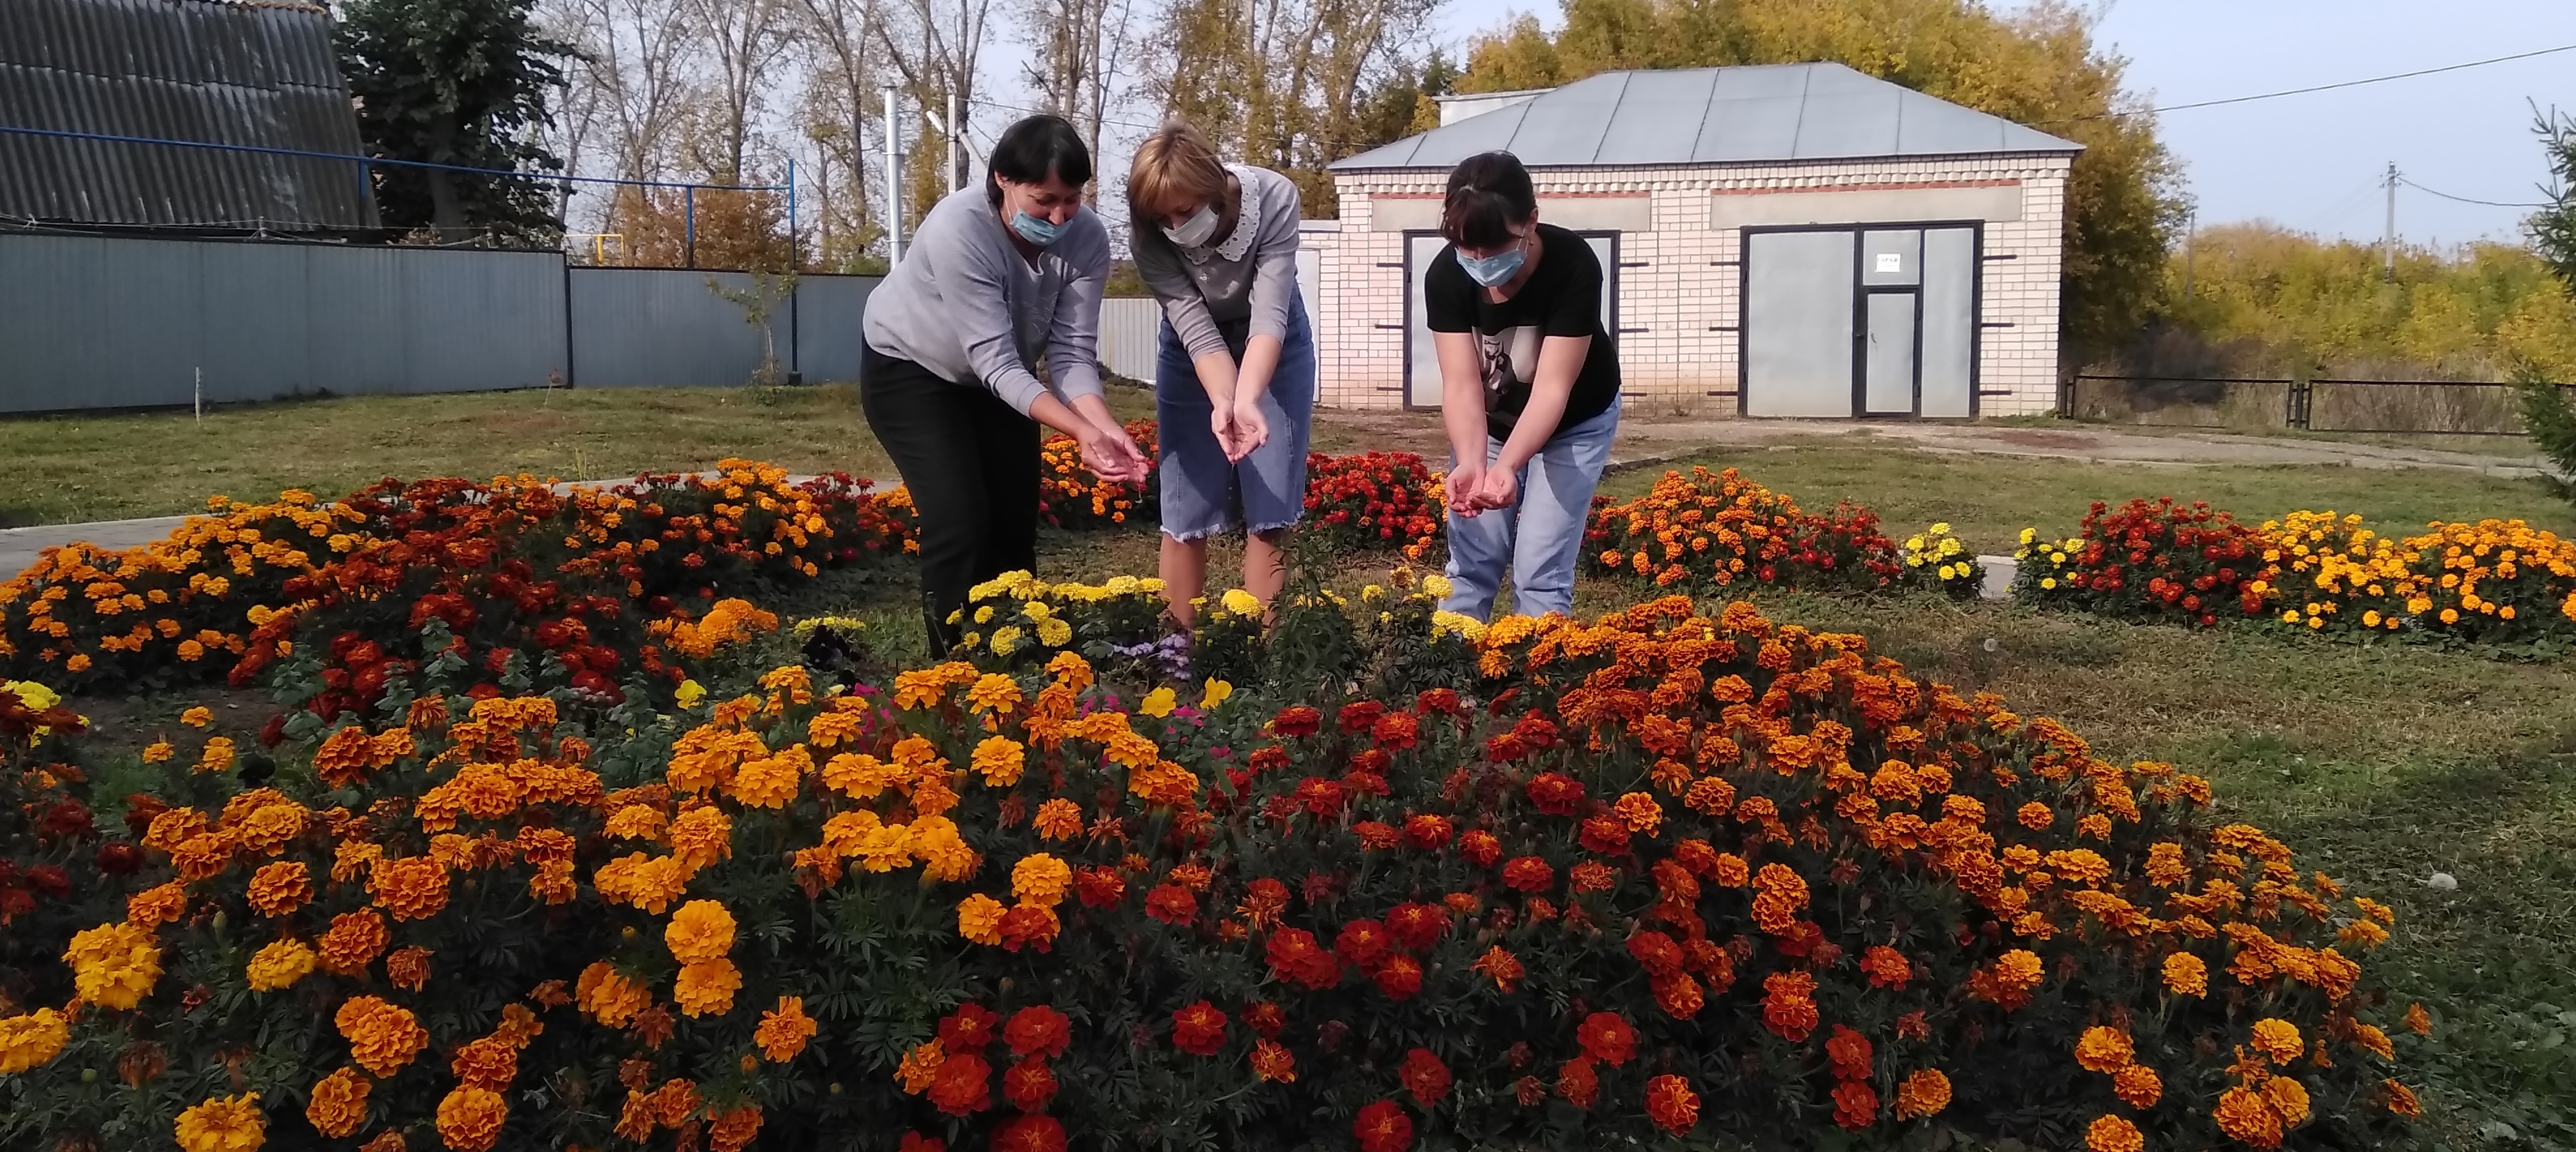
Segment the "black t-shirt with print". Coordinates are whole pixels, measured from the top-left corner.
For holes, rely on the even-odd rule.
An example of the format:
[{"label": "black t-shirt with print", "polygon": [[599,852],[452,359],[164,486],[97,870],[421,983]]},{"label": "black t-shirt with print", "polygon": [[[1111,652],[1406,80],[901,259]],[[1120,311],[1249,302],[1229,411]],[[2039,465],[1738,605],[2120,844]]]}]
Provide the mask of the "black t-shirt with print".
[{"label": "black t-shirt with print", "polygon": [[1542,340],[1550,336],[1593,338],[1562,415],[1550,438],[1608,409],[1618,396],[1620,381],[1615,349],[1601,321],[1605,276],[1596,253],[1584,238],[1568,230],[1543,223],[1538,226],[1541,247],[1536,269],[1511,299],[1497,303],[1458,264],[1455,245],[1444,248],[1428,265],[1424,280],[1425,319],[1432,332],[1472,332],[1477,336],[1484,373],[1489,432],[1498,439],[1507,439],[1530,397]]}]

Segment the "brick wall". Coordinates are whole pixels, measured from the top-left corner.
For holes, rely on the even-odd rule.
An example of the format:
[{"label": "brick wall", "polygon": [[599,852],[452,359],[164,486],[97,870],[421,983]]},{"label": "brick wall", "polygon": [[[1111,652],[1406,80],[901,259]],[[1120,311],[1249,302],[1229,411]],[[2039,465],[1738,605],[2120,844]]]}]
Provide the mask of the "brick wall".
[{"label": "brick wall", "polygon": [[[1737,388],[1739,337],[1738,326],[1740,231],[1711,228],[1711,202],[1724,195],[1871,187],[2017,184],[2022,191],[2019,220],[1985,223],[1979,364],[1982,414],[2005,415],[2046,412],[2055,406],[2064,189],[2071,157],[2059,155],[1777,165],[1535,171],[1541,197],[1647,192],[1651,201],[1652,229],[1620,234],[1621,262],[1619,277],[1620,360],[1630,409],[1733,414],[1735,397],[1707,395]],[[1403,233],[1372,231],[1372,197],[1439,195],[1446,172],[1369,172],[1336,176],[1341,215],[1338,231],[1305,233],[1300,240],[1320,255],[1318,298],[1319,401],[1332,407],[1399,408],[1403,401],[1405,296]]]}]

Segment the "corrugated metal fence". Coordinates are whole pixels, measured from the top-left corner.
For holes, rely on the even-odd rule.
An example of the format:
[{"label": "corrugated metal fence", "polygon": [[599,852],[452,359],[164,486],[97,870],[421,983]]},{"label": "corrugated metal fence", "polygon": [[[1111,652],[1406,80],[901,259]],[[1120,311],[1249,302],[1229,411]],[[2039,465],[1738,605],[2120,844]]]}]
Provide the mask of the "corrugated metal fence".
[{"label": "corrugated metal fence", "polygon": [[[717,295],[710,282],[738,294],[758,290],[750,275],[686,270],[571,268],[559,254],[16,234],[0,234],[0,413],[186,405],[201,394],[206,402],[252,401],[304,395],[408,394],[549,386],[723,386],[747,383],[761,366],[763,338],[742,305]],[[855,380],[859,370],[859,317],[877,278],[806,275],[768,317],[780,365],[813,382]]]},{"label": "corrugated metal fence", "polygon": [[1103,370],[1141,382],[1153,382],[1163,312],[1159,301],[1149,298],[1110,298],[1102,302],[1098,359]]}]

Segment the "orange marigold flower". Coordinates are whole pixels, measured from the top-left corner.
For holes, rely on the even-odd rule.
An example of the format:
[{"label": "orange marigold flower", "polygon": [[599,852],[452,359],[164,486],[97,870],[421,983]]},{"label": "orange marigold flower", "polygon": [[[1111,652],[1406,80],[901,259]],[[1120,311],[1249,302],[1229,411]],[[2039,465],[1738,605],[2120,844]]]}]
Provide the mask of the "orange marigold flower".
[{"label": "orange marigold flower", "polygon": [[500,1093],[484,1088],[460,1085],[441,1100],[436,1111],[436,1129],[453,1152],[486,1152],[494,1146],[507,1114],[506,1101]]},{"label": "orange marigold flower", "polygon": [[2259,1092],[2239,1087],[2229,1089],[2221,1094],[2213,1111],[2213,1116],[2221,1130],[2231,1138],[2259,1149],[2270,1149],[2279,1146],[2283,1132],[2280,1117]]},{"label": "orange marigold flower", "polygon": [[253,1092],[237,1096],[210,1098],[181,1112],[175,1119],[174,1133],[181,1152],[255,1152],[265,1141],[265,1119],[257,1107],[258,1094]]},{"label": "orange marigold flower", "polygon": [[746,1104],[735,1108],[713,1114],[709,1128],[710,1145],[714,1152],[737,1152],[749,1145],[764,1122],[763,1112],[755,1105]]},{"label": "orange marigold flower", "polygon": [[2420,1003],[2410,1003],[2402,1021],[2408,1030],[2420,1036],[2428,1036],[2431,1032],[2432,1022],[2429,1014]]},{"label": "orange marigold flower", "polygon": [[1909,1075],[1901,1084],[1897,1094],[1895,1112],[1898,1119],[1903,1120],[1935,1115],[1946,1108],[1951,1098],[1951,1086],[1945,1074],[1936,1069],[1921,1069]]},{"label": "orange marigold flower", "polygon": [[1499,945],[1493,945],[1471,966],[1472,970],[1492,978],[1501,992],[1511,993],[1527,972],[1518,959]]},{"label": "orange marigold flower", "polygon": [[128,921],[139,928],[152,929],[162,924],[175,922],[186,910],[188,899],[185,885],[175,880],[132,894],[127,900]]},{"label": "orange marigold flower", "polygon": [[335,916],[330,927],[317,942],[323,966],[336,974],[355,975],[380,955],[389,943],[390,935],[382,917],[369,908]]},{"label": "orange marigold flower", "polygon": [[941,1041],[934,1038],[916,1046],[907,1052],[900,1062],[895,1074],[905,1093],[915,1095],[921,1094],[936,1082],[937,1075],[946,1060]]},{"label": "orange marigold flower", "polygon": [[970,942],[998,947],[1002,941],[1000,926],[1007,909],[993,898],[977,892],[963,899],[958,906],[959,935]]},{"label": "orange marigold flower", "polygon": [[1911,978],[1911,965],[1904,955],[1891,947],[1880,945],[1867,949],[1860,962],[1860,968],[1868,977],[1870,984],[1877,987],[1901,990]]},{"label": "orange marigold flower", "polygon": [[1634,833],[1651,836],[1659,829],[1663,816],[1661,805],[1649,792],[1630,792],[1620,797],[1613,807],[1613,814]]},{"label": "orange marigold flower", "polygon": [[451,1059],[451,1072],[461,1084],[500,1091],[506,1089],[516,1072],[517,1048],[505,1037],[495,1035],[479,1038],[457,1047]]},{"label": "orange marigold flower", "polygon": [[1061,903],[1071,884],[1071,868],[1059,858],[1043,853],[1036,853],[1022,858],[1012,869],[1012,887],[1015,897],[1025,903],[1051,908]]},{"label": "orange marigold flower", "polygon": [[741,971],[728,959],[719,957],[683,964],[674,985],[673,998],[684,1014],[693,1017],[730,1012],[735,993],[742,985]]},{"label": "orange marigold flower", "polygon": [[311,900],[313,892],[307,865],[300,861],[278,861],[263,866],[255,872],[247,888],[246,897],[251,907],[267,917],[287,915]]},{"label": "orange marigold flower", "polygon": [[2208,990],[2206,965],[2198,956],[2188,953],[2178,952],[2167,956],[2162,964],[2162,980],[2168,992],[2175,995],[2206,996]]},{"label": "orange marigold flower", "polygon": [[387,909],[396,921],[424,919],[436,914],[446,906],[449,894],[449,880],[447,867],[431,856],[376,860],[370,871],[366,886],[377,904]]},{"label": "orange marigold flower", "polygon": [[2122,1101],[2142,1110],[2152,1107],[2160,1100],[2162,1088],[2160,1076],[2150,1067],[2139,1064],[2128,1064],[2114,1073],[2114,1092]]},{"label": "orange marigold flower", "polygon": [[2035,800],[2022,806],[2017,812],[2017,820],[2024,826],[2033,830],[2042,830],[2050,826],[2055,818],[2055,812],[2045,804]]},{"label": "orange marigold flower", "polygon": [[388,983],[416,992],[421,990],[429,980],[432,950],[419,946],[407,946],[390,953],[385,960],[385,970]]},{"label": "orange marigold flower", "polygon": [[2265,1018],[2256,1022],[2251,1028],[2251,1044],[2254,1049],[2278,1063],[2287,1064],[2297,1059],[2305,1050],[2304,1041],[2297,1027],[2289,1021],[2277,1018]]},{"label": "orange marigold flower", "polygon": [[1696,1124],[1699,1113],[1699,1098],[1682,1077],[1668,1074],[1655,1077],[1646,1085],[1646,1103],[1648,1116],[1657,1126],[1678,1136],[1689,1132]]},{"label": "orange marigold flower", "polygon": [[2078,1065],[2089,1071],[2106,1074],[2115,1073],[2130,1063],[2134,1054],[2132,1039],[2124,1029],[2098,1025],[2087,1028],[2081,1035],[2074,1049]]},{"label": "orange marigold flower", "polygon": [[2305,1121],[2310,1114],[2310,1097],[2303,1084],[2289,1076],[2274,1076],[2263,1081],[2260,1089],[2266,1102],[2280,1117],[2284,1127],[2295,1126]]},{"label": "orange marigold flower", "polygon": [[1812,997],[1816,984],[1813,976],[1802,971],[1773,973],[1765,979],[1764,1021],[1767,1028],[1793,1043],[1803,1041],[1818,1023],[1818,1009]]},{"label": "orange marigold flower", "polygon": [[576,986],[576,1002],[582,1012],[591,1016],[605,1027],[623,1028],[652,1003],[650,992],[642,983],[626,977],[607,961],[593,962],[581,973]]},{"label": "orange marigold flower", "polygon": [[2404,1117],[2413,1118],[2421,1115],[2420,1103],[2412,1090],[2394,1079],[2385,1079],[2382,1086],[2386,1094],[2386,1105],[2392,1113]]},{"label": "orange marigold flower", "polygon": [[312,1089],[306,1112],[307,1121],[323,1136],[338,1139],[353,1135],[366,1120],[366,1104],[372,1084],[353,1067],[344,1066],[317,1082]]},{"label": "orange marigold flower", "polygon": [[2143,1135],[2133,1122],[2121,1117],[2107,1114],[2096,1118],[2087,1129],[2087,1152],[2142,1152],[2144,1145]]},{"label": "orange marigold flower", "polygon": [[688,902],[675,911],[664,932],[666,944],[674,958],[684,965],[719,959],[728,955],[736,939],[737,924],[731,913],[718,901],[701,899]]},{"label": "orange marigold flower", "polygon": [[1049,799],[1039,806],[1032,825],[1042,838],[1049,840],[1064,840],[1073,838],[1083,832],[1084,820],[1080,807],[1072,801],[1061,797]]},{"label": "orange marigold flower", "polygon": [[2353,1039],[2357,1045],[2384,1059],[2394,1059],[2393,1044],[2384,1030],[2367,1023],[2355,1023]]},{"label": "orange marigold flower", "polygon": [[333,1020],[340,1033],[350,1042],[355,1062],[377,1076],[389,1076],[410,1063],[428,1045],[429,1037],[409,1010],[373,996],[359,996],[342,1003]]},{"label": "orange marigold flower", "polygon": [[766,1058],[773,1062],[785,1063],[800,1053],[810,1038],[818,1033],[818,1024],[804,1012],[801,998],[782,996],[775,1009],[765,1012],[754,1034],[754,1039]]},{"label": "orange marigold flower", "polygon": [[1997,981],[2006,988],[2025,992],[2038,986],[2045,974],[2038,955],[2026,949],[2016,949],[2007,952],[1997,960],[1994,970]]}]

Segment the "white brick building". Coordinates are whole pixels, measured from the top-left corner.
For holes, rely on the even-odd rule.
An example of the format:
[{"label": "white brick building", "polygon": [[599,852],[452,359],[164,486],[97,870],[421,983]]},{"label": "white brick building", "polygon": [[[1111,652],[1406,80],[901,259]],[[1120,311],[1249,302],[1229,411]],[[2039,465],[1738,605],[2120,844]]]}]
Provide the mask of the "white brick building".
[{"label": "white brick building", "polygon": [[1321,360],[1319,402],[1344,407],[1436,406],[1440,387],[1420,308],[1421,268],[1445,246],[1436,231],[1448,170],[1464,157],[1496,148],[1514,152],[1533,170],[1543,220],[1588,234],[1612,275],[1611,315],[1629,410],[1839,417],[2004,415],[2048,411],[2056,401],[2064,185],[2078,145],[1831,64],[1606,73],[1558,89],[1447,100],[1442,127],[1333,164],[1340,219],[1310,223],[1301,238]]}]

